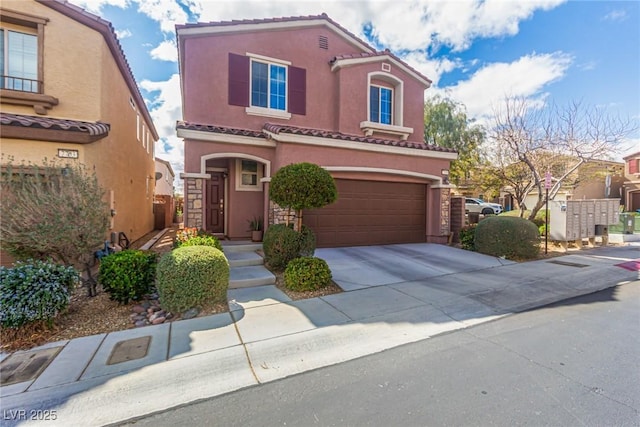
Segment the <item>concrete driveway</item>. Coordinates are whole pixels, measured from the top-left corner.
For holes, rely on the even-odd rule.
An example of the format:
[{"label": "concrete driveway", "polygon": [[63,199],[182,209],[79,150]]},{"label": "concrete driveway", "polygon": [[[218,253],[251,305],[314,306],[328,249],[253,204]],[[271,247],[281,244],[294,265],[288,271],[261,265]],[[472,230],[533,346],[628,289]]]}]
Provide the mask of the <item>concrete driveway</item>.
[{"label": "concrete driveway", "polygon": [[424,279],[458,273],[468,272],[506,265],[515,263],[507,260],[437,244],[426,244],[407,244],[316,249],[315,256],[323,259],[328,263],[333,275],[333,279],[343,290],[348,291],[376,286],[387,285]]}]

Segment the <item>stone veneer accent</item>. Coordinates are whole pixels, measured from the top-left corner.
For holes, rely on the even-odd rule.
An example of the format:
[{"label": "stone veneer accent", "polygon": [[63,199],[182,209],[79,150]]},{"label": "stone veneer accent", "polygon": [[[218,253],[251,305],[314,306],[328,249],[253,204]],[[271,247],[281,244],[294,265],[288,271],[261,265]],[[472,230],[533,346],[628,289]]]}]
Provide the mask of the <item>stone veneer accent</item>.
[{"label": "stone veneer accent", "polygon": [[[287,224],[287,209],[281,207],[271,200],[269,203],[269,214],[268,223],[269,225],[280,224]],[[289,224],[293,223],[295,228],[296,218],[297,218],[295,210],[292,209],[289,216]]]},{"label": "stone veneer accent", "polygon": [[460,240],[459,235],[460,230],[465,226],[465,197],[456,196],[452,196],[450,203],[451,208],[450,221],[450,225],[452,236],[452,242],[457,244]]},{"label": "stone veneer accent", "polygon": [[451,231],[450,224],[450,205],[451,193],[449,188],[444,188],[439,191],[441,191],[441,227],[440,232],[442,236],[449,236]]},{"label": "stone veneer accent", "polygon": [[185,227],[197,228],[198,229],[205,228],[202,220],[203,216],[203,178],[185,178],[186,190],[185,201],[186,208]]}]

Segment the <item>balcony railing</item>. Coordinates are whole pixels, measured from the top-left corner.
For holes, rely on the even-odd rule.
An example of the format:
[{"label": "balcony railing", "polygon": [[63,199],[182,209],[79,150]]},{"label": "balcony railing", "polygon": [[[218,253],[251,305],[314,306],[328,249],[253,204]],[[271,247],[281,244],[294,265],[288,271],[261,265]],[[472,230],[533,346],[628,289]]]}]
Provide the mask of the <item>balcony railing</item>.
[{"label": "balcony railing", "polygon": [[23,92],[38,93],[43,93],[42,91],[43,85],[41,81],[19,77],[17,77],[2,75],[0,82],[0,88],[5,89]]}]

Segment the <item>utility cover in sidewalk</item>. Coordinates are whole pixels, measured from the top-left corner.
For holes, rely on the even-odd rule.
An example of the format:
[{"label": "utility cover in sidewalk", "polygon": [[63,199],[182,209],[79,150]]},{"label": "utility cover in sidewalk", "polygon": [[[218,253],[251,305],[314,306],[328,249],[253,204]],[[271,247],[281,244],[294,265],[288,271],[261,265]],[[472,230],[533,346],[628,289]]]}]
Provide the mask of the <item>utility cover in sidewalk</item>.
[{"label": "utility cover in sidewalk", "polygon": [[29,351],[22,353],[14,353],[0,363],[0,385],[4,386],[32,380],[36,379],[44,370],[55,357],[63,347],[54,347],[45,349]]},{"label": "utility cover in sidewalk", "polygon": [[107,361],[107,365],[112,365],[124,362],[140,359],[147,355],[149,346],[151,341],[151,336],[145,336],[143,337],[136,338],[118,342],[114,347]]}]

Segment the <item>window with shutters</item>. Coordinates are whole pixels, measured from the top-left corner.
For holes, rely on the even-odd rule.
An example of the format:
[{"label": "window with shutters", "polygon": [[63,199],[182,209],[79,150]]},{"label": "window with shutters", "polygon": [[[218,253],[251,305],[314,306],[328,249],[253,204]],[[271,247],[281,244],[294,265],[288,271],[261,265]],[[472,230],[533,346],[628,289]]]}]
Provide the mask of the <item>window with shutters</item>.
[{"label": "window with shutters", "polygon": [[254,54],[240,55],[229,53],[229,105],[244,106],[247,114],[285,119],[289,119],[292,114],[306,115],[306,70],[298,67],[292,66],[290,62]]}]

